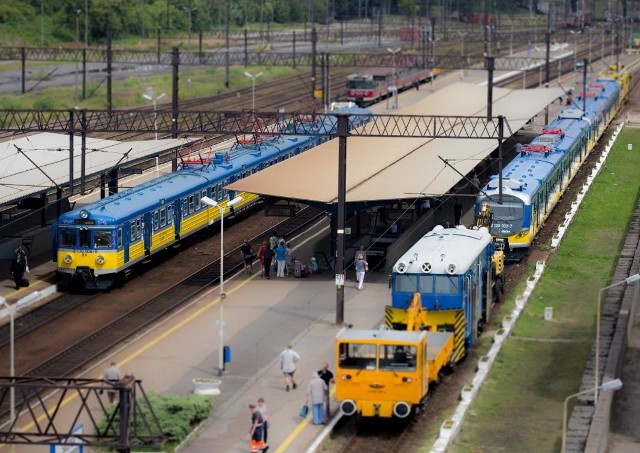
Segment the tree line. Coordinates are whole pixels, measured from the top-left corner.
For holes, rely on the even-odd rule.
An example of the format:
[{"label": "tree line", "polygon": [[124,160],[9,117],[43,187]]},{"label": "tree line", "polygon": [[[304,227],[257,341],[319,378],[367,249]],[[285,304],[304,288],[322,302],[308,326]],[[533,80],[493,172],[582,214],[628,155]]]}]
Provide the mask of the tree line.
[{"label": "tree line", "polygon": [[465,20],[472,14],[486,12],[490,14],[522,12],[532,7],[537,10],[537,0],[347,0],[11,0],[0,0],[0,25],[26,23],[33,26],[40,21],[47,24],[47,34],[57,41],[73,41],[79,33],[84,41],[85,21],[88,44],[104,43],[109,23],[115,37],[155,37],[159,31],[166,36],[179,32],[206,32],[224,29],[228,23],[231,28],[245,28],[258,29],[285,24],[324,24],[336,21],[363,19],[375,20],[382,15],[395,15],[409,18],[454,19]]}]

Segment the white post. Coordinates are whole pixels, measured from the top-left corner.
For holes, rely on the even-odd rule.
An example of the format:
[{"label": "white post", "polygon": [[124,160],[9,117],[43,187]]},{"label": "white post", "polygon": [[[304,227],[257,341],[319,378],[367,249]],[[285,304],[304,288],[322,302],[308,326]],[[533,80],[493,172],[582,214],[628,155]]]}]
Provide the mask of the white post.
[{"label": "white post", "polygon": [[244,75],[252,79],[252,111],[255,111],[255,91],[256,79],[262,75],[264,73],[260,72],[254,76],[254,75],[247,71],[248,72],[244,72]]},{"label": "white post", "polygon": [[157,98],[153,98],[153,89],[150,87],[147,88],[147,93],[143,95],[143,98],[148,100],[152,103],[154,114],[154,124],[155,136],[155,140],[158,140],[157,113],[157,101],[158,101],[166,96],[165,93],[160,94]]},{"label": "white post", "polygon": [[[0,296],[0,304],[4,305],[8,311],[10,316],[10,377],[13,378],[15,377],[15,310],[14,306],[10,306],[6,301],[4,297]],[[10,388],[10,413],[11,423],[13,423],[15,419],[15,389],[13,385]]]},{"label": "white post", "polygon": [[398,108],[397,88],[396,83],[396,59],[395,57],[397,53],[401,51],[401,48],[394,48],[396,49],[387,48],[387,51],[391,53],[392,57],[392,81],[394,88],[392,91],[391,95],[394,102],[393,103],[392,108]]},{"label": "white post", "polygon": [[[224,228],[223,224],[224,218],[224,208],[216,201],[206,196],[201,198],[201,200],[205,205],[218,208],[220,216],[220,268],[220,276],[219,295],[220,299],[219,306],[219,358],[218,375],[222,376],[225,368],[224,359],[224,312],[223,303],[226,298],[226,294],[224,290]],[[226,206],[230,207],[242,201],[242,197],[237,197],[227,202]]]}]

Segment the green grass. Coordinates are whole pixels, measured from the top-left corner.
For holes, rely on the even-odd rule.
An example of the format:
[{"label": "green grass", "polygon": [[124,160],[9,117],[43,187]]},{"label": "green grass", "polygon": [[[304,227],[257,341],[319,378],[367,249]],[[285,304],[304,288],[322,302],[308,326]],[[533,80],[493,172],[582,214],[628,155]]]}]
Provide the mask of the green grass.
[{"label": "green grass", "polygon": [[[199,69],[181,67],[179,83],[179,100],[186,100],[215,95],[228,91],[251,86],[251,80],[244,75],[245,67],[230,67],[230,88],[224,87],[225,67],[211,67]],[[113,81],[112,100],[114,108],[148,107],[151,103],[143,98],[148,87],[152,87],[156,96],[164,92],[168,96],[162,101],[169,104],[172,87],[171,71],[146,77],[132,76],[126,79]],[[75,104],[75,87],[71,86],[38,90],[21,94],[7,94],[0,97],[0,109],[72,109]],[[94,109],[103,110],[107,108],[106,91],[106,83],[101,84],[90,82],[86,86],[87,99],[79,101],[79,108],[84,109]],[[262,83],[282,77],[288,77],[308,70],[308,67],[297,70],[287,67],[251,66],[252,73],[264,72],[257,83]],[[27,84],[27,90],[40,80],[47,78],[47,74],[51,71],[51,67],[41,67],[32,71]],[[81,79],[80,74],[78,88],[80,97],[82,93]]]},{"label": "green grass", "polygon": [[[619,137],[604,167],[585,198],[579,212],[558,249],[548,259],[544,273],[498,357],[489,377],[470,408],[459,435],[450,449],[450,453],[521,452],[556,452],[560,450],[564,398],[577,391],[595,336],[595,316],[598,290],[609,284],[619,257],[619,253],[640,193],[640,151],[627,151],[627,144],[640,141],[640,131],[625,127]],[[553,321],[544,321],[544,307],[553,307]],[[512,301],[521,288],[508,298]],[[509,302],[502,313],[507,313]]]}]

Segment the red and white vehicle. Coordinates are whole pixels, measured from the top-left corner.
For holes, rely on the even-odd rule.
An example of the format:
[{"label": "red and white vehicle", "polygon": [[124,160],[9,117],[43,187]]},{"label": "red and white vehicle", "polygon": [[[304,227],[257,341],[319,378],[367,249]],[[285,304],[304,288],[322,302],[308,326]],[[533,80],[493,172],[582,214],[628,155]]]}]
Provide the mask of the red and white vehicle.
[{"label": "red and white vehicle", "polygon": [[360,73],[352,74],[347,77],[347,100],[357,103],[360,106],[365,106],[379,101],[389,96],[394,87],[400,92],[408,88],[416,87],[421,83],[429,81],[440,73],[440,69],[436,68],[419,68],[417,67],[409,68],[376,67],[367,69]]}]

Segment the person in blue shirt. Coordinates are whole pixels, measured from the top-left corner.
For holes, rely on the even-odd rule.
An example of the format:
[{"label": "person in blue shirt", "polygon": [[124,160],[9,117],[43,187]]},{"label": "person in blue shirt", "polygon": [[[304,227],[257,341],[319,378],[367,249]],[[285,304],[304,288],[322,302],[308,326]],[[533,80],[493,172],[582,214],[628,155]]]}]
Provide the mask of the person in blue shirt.
[{"label": "person in blue shirt", "polygon": [[276,257],[277,263],[277,270],[276,277],[285,278],[286,256],[286,252],[287,252],[284,240],[281,240],[275,250]]}]

